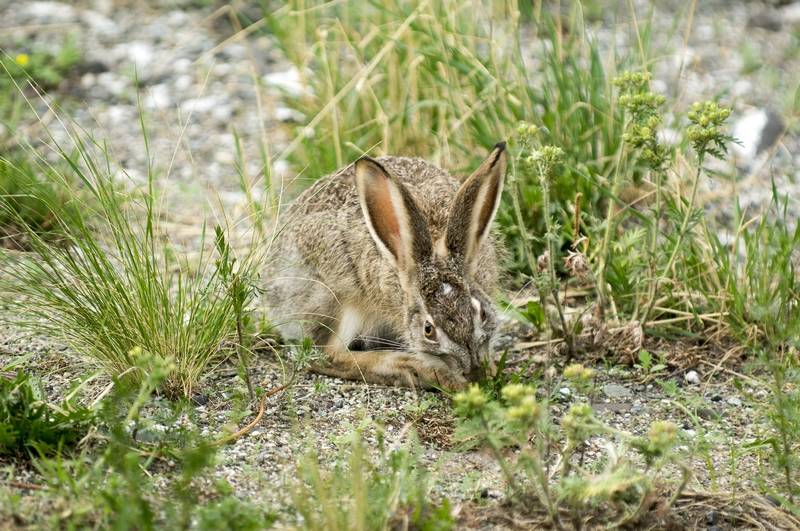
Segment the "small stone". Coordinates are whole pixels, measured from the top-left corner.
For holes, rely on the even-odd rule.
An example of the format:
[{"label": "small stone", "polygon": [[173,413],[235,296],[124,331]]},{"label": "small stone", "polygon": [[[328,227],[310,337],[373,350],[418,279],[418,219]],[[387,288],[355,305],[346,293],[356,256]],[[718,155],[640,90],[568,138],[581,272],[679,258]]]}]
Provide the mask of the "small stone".
[{"label": "small stone", "polygon": [[692,385],[698,385],[700,382],[700,378],[698,373],[694,370],[691,370],[686,373],[684,377],[686,382]]},{"label": "small stone", "polygon": [[774,32],[780,31],[782,27],[782,21],[778,12],[770,9],[766,9],[753,14],[748,19],[746,25],[747,28],[759,28]]},{"label": "small stone", "polygon": [[144,100],[144,106],[149,109],[165,109],[171,105],[170,91],[166,84],[162,84],[153,85],[146,94]]},{"label": "small stone", "polygon": [[707,420],[713,419],[717,417],[717,413],[713,409],[701,407],[697,409],[697,415],[701,418]]},{"label": "small stone", "polygon": [[300,72],[295,67],[285,71],[274,72],[267,74],[263,77],[264,82],[268,85],[283,91],[292,96],[299,96],[307,90],[300,80]]},{"label": "small stone", "polygon": [[62,2],[41,1],[28,3],[22,10],[23,15],[32,19],[39,23],[64,23],[73,22],[76,18],[76,10],[71,6]]},{"label": "small stone", "polygon": [[571,391],[568,387],[564,387],[560,389],[559,388],[559,392],[563,397],[568,398],[571,396]]},{"label": "small stone", "polygon": [[742,400],[737,397],[729,397],[726,402],[731,406],[736,407],[741,407],[742,405]]},{"label": "small stone", "polygon": [[610,398],[623,398],[627,397],[632,396],[631,390],[624,386],[618,384],[611,383],[603,385],[603,391],[606,396]]},{"label": "small stone", "polygon": [[275,108],[274,115],[276,120],[283,122],[300,122],[304,116],[295,110],[285,107],[280,106]]}]

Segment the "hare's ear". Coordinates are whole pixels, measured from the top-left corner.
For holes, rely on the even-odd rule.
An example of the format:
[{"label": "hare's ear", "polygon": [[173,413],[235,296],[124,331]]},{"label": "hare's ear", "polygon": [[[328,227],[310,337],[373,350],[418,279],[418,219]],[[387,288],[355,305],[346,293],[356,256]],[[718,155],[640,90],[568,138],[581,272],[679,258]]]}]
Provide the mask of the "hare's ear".
[{"label": "hare's ear", "polygon": [[395,263],[399,271],[407,273],[418,263],[430,255],[432,246],[427,224],[416,204],[406,188],[377,161],[368,157],[363,157],[355,163],[355,179],[361,206],[368,228],[379,249],[391,260]]},{"label": "hare's ear", "polygon": [[473,174],[461,185],[450,211],[445,240],[446,249],[449,254],[461,256],[468,268],[472,267],[478,255],[480,244],[488,233],[500,203],[507,163],[506,142],[500,142],[494,148],[489,156]]}]

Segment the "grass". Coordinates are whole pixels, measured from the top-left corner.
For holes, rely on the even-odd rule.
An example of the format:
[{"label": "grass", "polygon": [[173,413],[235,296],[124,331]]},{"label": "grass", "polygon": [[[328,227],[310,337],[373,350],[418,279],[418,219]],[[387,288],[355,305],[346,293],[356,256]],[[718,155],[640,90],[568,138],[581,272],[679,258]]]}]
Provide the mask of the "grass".
[{"label": "grass", "polygon": [[[216,261],[205,245],[206,229],[200,230],[200,253],[191,263],[160,229],[154,171],[149,167],[146,187],[129,192],[111,178],[112,164],[103,145],[89,144],[74,134],[75,157],[60,146],[54,146],[67,173],[40,158],[31,157],[31,163],[39,175],[56,175],[51,185],[69,195],[75,216],[68,220],[62,211],[50,204],[47,214],[62,234],[63,245],[52,246],[19,211],[6,211],[25,234],[31,253],[4,252],[1,257],[4,273],[2,291],[5,304],[17,310],[10,318],[23,327],[66,339],[75,350],[113,376],[124,374],[137,380],[144,376],[136,369],[136,359],[146,353],[174,363],[174,369],[165,382],[165,390],[176,396],[190,396],[209,365],[232,353],[237,342],[236,330],[251,289],[247,283],[257,262],[246,257],[234,265],[234,256],[229,252]],[[87,199],[83,200],[67,185],[70,180],[80,182]],[[231,295],[229,283],[236,274],[236,297]]]},{"label": "grass", "polygon": [[438,503],[432,500],[430,475],[421,461],[422,449],[412,441],[407,447],[390,448],[380,435],[377,448],[369,448],[358,431],[354,431],[341,446],[342,450],[331,469],[327,470],[320,464],[318,455],[312,450],[298,463],[297,475],[292,494],[295,509],[302,518],[302,528],[314,530],[330,530],[415,528],[437,530],[453,529],[454,524],[447,502]]},{"label": "grass", "polygon": [[19,136],[17,131],[24,129],[27,119],[28,96],[56,88],[81,59],[82,53],[71,39],[67,39],[55,52],[40,50],[25,52],[22,46],[15,51],[0,49],[0,246],[25,246],[24,232],[17,222],[23,220],[26,226],[34,230],[39,234],[57,237],[57,224],[51,213],[57,210],[66,222],[75,212],[68,203],[69,197],[53,185],[54,179],[40,176],[21,146],[30,140]]},{"label": "grass", "polygon": [[[15,520],[17,524],[49,528],[104,528],[149,530],[162,528],[241,531],[263,529],[270,526],[275,517],[263,509],[239,500],[227,482],[213,479],[210,473],[217,451],[198,431],[187,401],[159,402],[155,394],[172,372],[171,365],[158,358],[144,356],[134,365],[147,375],[135,385],[129,380],[116,380],[112,391],[91,408],[89,417],[93,428],[86,444],[77,452],[68,452],[66,446],[59,446],[57,455],[36,457],[34,464],[39,474],[48,483],[35,485],[48,496],[41,502],[47,507],[63,507],[60,511],[36,512],[31,521],[20,521],[15,508],[24,501],[16,496],[8,496],[9,503],[0,506],[0,515],[7,521]],[[162,412],[159,421],[165,423],[166,429],[153,431],[149,443],[137,437],[153,419],[152,413],[147,419],[141,413],[149,408]],[[149,470],[168,462],[177,468],[164,485],[156,485]],[[92,444],[97,437],[104,443],[99,446]],[[155,495],[162,488],[165,496]]]},{"label": "grass", "polygon": [[[310,179],[321,177],[364,153],[422,156],[448,168],[463,171],[476,165],[482,154],[499,140],[509,138],[521,120],[528,121],[540,128],[545,143],[559,146],[565,153],[565,164],[552,185],[553,211],[562,224],[558,244],[571,238],[572,207],[579,192],[588,211],[596,213],[609,198],[595,182],[612,177],[622,134],[621,109],[613,103],[611,80],[617,69],[634,62],[632,57],[603,58],[597,44],[588,36],[579,2],[564,19],[538,9],[528,14],[541,47],[534,55],[520,39],[519,24],[525,14],[517,2],[414,2],[399,0],[388,2],[290,2],[268,16],[270,32],[297,67],[309,92],[288,97],[289,104],[306,118],[291,144],[278,157],[287,158]],[[544,243],[529,236],[544,231],[541,192],[536,181],[520,180],[513,184],[525,206],[521,227],[507,197],[497,218],[510,253],[510,269],[531,274],[525,256],[526,248],[541,253]],[[638,37],[647,43],[646,27]]]}]

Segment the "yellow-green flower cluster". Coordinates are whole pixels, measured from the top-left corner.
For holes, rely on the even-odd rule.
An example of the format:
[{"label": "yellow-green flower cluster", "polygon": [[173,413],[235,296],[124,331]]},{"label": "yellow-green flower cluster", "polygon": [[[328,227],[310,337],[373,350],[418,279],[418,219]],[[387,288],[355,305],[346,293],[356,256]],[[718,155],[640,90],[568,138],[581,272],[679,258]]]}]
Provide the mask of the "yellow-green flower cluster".
[{"label": "yellow-green flower cluster", "polygon": [[28,54],[24,53],[20,53],[15,56],[15,63],[21,67],[24,68],[28,66],[30,62],[30,57]]},{"label": "yellow-green flower cluster", "polygon": [[591,406],[585,403],[573,404],[569,411],[562,419],[562,426],[569,441],[575,444],[578,444],[584,441],[594,433],[593,420],[593,412]]},{"label": "yellow-green flower cluster", "polygon": [[501,395],[508,405],[506,412],[506,416],[509,421],[528,424],[537,420],[541,413],[541,406],[536,400],[534,387],[518,384],[508,384],[501,391]]},{"label": "yellow-green flower cluster", "polygon": [[552,168],[563,160],[564,156],[564,151],[559,147],[550,145],[546,145],[538,149],[531,150],[527,157],[522,159],[523,163],[530,168],[536,168],[540,174],[547,174]]},{"label": "yellow-green flower cluster", "polygon": [[639,93],[624,93],[620,95],[619,102],[623,107],[633,115],[648,115],[652,113],[657,112],[659,107],[665,103],[665,97],[648,91]]},{"label": "yellow-green flower cluster", "polygon": [[633,93],[643,91],[647,89],[651,77],[649,72],[635,72],[627,71],[613,79],[613,84],[619,88],[621,93]]},{"label": "yellow-green flower cluster", "polygon": [[576,363],[568,366],[563,370],[563,376],[567,379],[579,383],[585,383],[590,381],[594,376],[595,372],[593,369],[587,368],[580,364]]},{"label": "yellow-green flower cluster", "polygon": [[526,122],[520,122],[517,128],[517,134],[518,138],[521,142],[528,141],[532,141],[538,132],[538,128],[536,125]]},{"label": "yellow-green flower cluster", "polygon": [[614,80],[614,84],[619,87],[620,91],[619,103],[630,116],[629,127],[622,137],[624,142],[640,150],[640,157],[647,165],[656,170],[661,169],[666,159],[666,153],[663,147],[658,142],[657,135],[661,122],[660,107],[665,103],[665,98],[648,90],[650,77],[648,73],[626,72]]},{"label": "yellow-green flower cluster", "polygon": [[465,391],[457,393],[454,398],[454,403],[457,413],[466,417],[472,417],[481,412],[486,405],[488,400],[486,396],[477,384],[473,384]]},{"label": "yellow-green flower cluster", "polygon": [[698,152],[702,151],[711,143],[721,144],[724,141],[725,137],[720,128],[730,115],[730,109],[725,107],[720,107],[716,102],[710,101],[694,103],[687,116],[692,124],[687,130],[687,136]]}]

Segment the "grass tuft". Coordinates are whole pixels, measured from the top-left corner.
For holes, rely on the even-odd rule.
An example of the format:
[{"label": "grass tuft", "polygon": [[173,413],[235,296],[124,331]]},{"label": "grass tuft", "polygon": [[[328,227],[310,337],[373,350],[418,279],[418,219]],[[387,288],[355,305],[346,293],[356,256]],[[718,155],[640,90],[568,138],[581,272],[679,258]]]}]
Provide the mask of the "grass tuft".
[{"label": "grass tuft", "polygon": [[[246,258],[235,261],[228,251],[223,260],[213,261],[213,250],[207,250],[205,225],[199,233],[200,254],[190,261],[159,227],[154,171],[149,171],[145,188],[126,192],[113,178],[108,150],[97,144],[88,144],[74,135],[76,157],[56,146],[64,170],[31,155],[34,173],[56,176],[52,183],[68,194],[75,213],[69,220],[45,198],[33,197],[47,208],[46,215],[63,235],[61,245],[51,245],[26,218],[13,209],[5,212],[24,233],[31,253],[7,251],[0,254],[4,275],[0,292],[13,311],[9,318],[18,326],[64,339],[79,353],[100,365],[109,375],[125,375],[136,380],[145,376],[136,361],[147,354],[171,362],[174,366],[164,383],[169,394],[189,396],[208,366],[228,355],[237,341],[236,330],[248,295],[240,284],[255,271],[257,261]],[[80,183],[87,199],[83,199],[64,184],[70,179]],[[229,285],[232,277],[237,279],[235,298]]]}]

